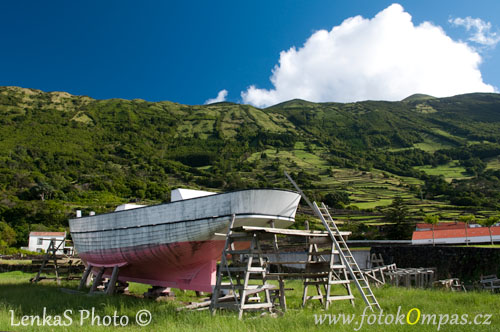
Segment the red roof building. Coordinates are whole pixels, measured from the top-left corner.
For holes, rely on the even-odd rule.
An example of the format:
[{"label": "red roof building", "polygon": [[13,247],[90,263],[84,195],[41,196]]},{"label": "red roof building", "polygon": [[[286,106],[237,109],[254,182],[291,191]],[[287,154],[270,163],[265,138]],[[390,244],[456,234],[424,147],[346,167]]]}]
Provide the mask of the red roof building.
[{"label": "red roof building", "polygon": [[[491,243],[489,228],[487,227],[468,227],[466,235],[465,223],[459,223],[462,227],[455,226],[455,223],[450,223],[450,226],[443,226],[445,225],[436,226],[434,230],[434,240],[435,244],[449,244],[482,243]],[[413,233],[412,240],[412,244],[433,244],[433,238],[432,225],[429,230],[418,230]],[[500,242],[500,226],[494,226],[490,228],[494,242]]]},{"label": "red roof building", "polygon": [[49,237],[52,236],[59,237],[63,236],[64,237],[66,236],[66,232],[30,232],[29,236],[45,236]]},{"label": "red roof building", "polygon": [[59,248],[58,255],[64,253],[65,246],[66,232],[30,232],[29,236],[28,245],[28,250],[35,252],[47,252],[51,242],[54,242],[54,245]]}]

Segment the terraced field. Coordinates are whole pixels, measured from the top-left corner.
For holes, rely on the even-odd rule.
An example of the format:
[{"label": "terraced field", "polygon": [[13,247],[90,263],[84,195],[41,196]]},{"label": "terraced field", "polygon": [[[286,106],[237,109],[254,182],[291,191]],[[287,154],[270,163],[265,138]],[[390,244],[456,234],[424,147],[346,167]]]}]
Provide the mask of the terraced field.
[{"label": "terraced field", "polygon": [[460,179],[471,178],[466,175],[466,171],[464,167],[460,166],[458,161],[455,160],[445,165],[441,165],[434,167],[429,165],[425,166],[418,166],[414,168],[424,172],[429,175],[440,175],[444,176],[446,180],[450,182],[454,179]]}]

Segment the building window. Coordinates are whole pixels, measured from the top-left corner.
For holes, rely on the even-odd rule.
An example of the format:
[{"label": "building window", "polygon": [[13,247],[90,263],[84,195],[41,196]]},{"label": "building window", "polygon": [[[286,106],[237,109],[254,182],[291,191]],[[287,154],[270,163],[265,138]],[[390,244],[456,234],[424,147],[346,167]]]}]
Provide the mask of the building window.
[{"label": "building window", "polygon": [[41,248],[37,248],[36,251],[37,253],[41,253],[42,251],[42,249]]},{"label": "building window", "polygon": [[42,238],[38,238],[37,241],[37,245],[42,245],[43,243],[43,239]]}]

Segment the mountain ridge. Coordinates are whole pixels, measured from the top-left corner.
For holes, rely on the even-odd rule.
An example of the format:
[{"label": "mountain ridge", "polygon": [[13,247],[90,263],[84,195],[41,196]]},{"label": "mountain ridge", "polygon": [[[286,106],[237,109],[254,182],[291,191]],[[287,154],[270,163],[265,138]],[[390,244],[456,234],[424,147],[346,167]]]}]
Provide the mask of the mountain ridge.
[{"label": "mountain ridge", "polygon": [[185,105],[169,101],[151,102],[138,99],[111,99],[99,100],[84,96],[15,87],[0,87],[0,219],[12,226],[18,235],[18,244],[24,243],[27,231],[33,227],[63,228],[76,208],[101,212],[111,211],[118,204],[132,200],[153,203],[167,201],[171,189],[182,186],[200,189],[221,191],[255,187],[290,187],[283,177],[283,169],[293,173],[299,183],[315,199],[331,198],[330,204],[346,208],[383,208],[399,195],[417,206],[422,197],[428,200],[428,205],[443,204],[469,209],[493,211],[500,207],[500,174],[495,173],[500,167],[500,94],[469,94],[443,98],[415,98],[405,101],[367,101],[352,103],[316,103],[295,99],[263,109],[235,103],[218,103],[207,105]]}]

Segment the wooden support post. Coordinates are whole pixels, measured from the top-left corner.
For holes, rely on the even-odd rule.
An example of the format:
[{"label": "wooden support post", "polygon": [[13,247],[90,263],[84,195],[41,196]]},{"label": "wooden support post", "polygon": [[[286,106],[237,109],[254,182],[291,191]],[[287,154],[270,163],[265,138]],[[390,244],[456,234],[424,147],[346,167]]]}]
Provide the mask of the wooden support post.
[{"label": "wooden support post", "polygon": [[89,264],[86,268],[84,272],[80,281],[80,283],[78,287],[78,290],[81,290],[84,286],[88,286],[87,283],[87,279],[88,279],[90,274],[92,270],[92,265]]},{"label": "wooden support post", "polygon": [[59,271],[58,263],[57,260],[58,260],[57,255],[57,250],[55,246],[55,241],[53,240],[51,240],[48,250],[52,252],[52,255],[54,263],[55,271],[55,275],[56,281],[58,285],[60,284]]},{"label": "wooden support post", "polygon": [[93,293],[97,291],[97,287],[101,284],[102,280],[102,277],[104,273],[106,268],[104,267],[102,267],[99,271],[96,277],[95,278],[89,293]]},{"label": "wooden support post", "polygon": [[110,280],[108,281],[108,285],[106,290],[106,294],[109,295],[110,295],[114,294],[116,287],[116,283],[118,278],[119,268],[118,266],[114,266]]},{"label": "wooden support post", "polygon": [[94,275],[92,271],[92,268],[86,279],[85,280],[85,287],[89,288],[89,286],[90,288],[94,277]]},{"label": "wooden support post", "polygon": [[33,280],[33,282],[37,283],[40,279],[41,272],[45,269],[46,263],[47,262],[47,258],[45,258],[42,263],[40,268],[36,276]]},{"label": "wooden support post", "polygon": [[[279,286],[279,291],[280,307],[285,311],[287,310],[285,292],[285,285],[283,276],[279,276],[278,278]],[[279,263],[281,260],[281,256],[280,258],[279,250],[277,234],[273,234],[273,246],[276,259]],[[282,265],[278,263],[277,268],[278,273],[282,273]],[[271,227],[275,229],[275,225],[274,220],[272,221],[271,222]]]},{"label": "wooden support post", "polygon": [[[233,214],[230,221],[223,251],[222,250],[221,262],[217,268],[216,277],[216,284],[213,291],[211,300],[210,309],[212,316],[214,316],[218,307],[218,302],[220,294],[222,281],[223,272],[222,269],[227,267],[227,250],[235,250],[230,237],[232,233],[232,229],[234,225],[236,218],[235,214]],[[233,293],[236,304],[238,302],[237,296],[233,288]],[[231,277],[230,280],[232,282]]]}]

